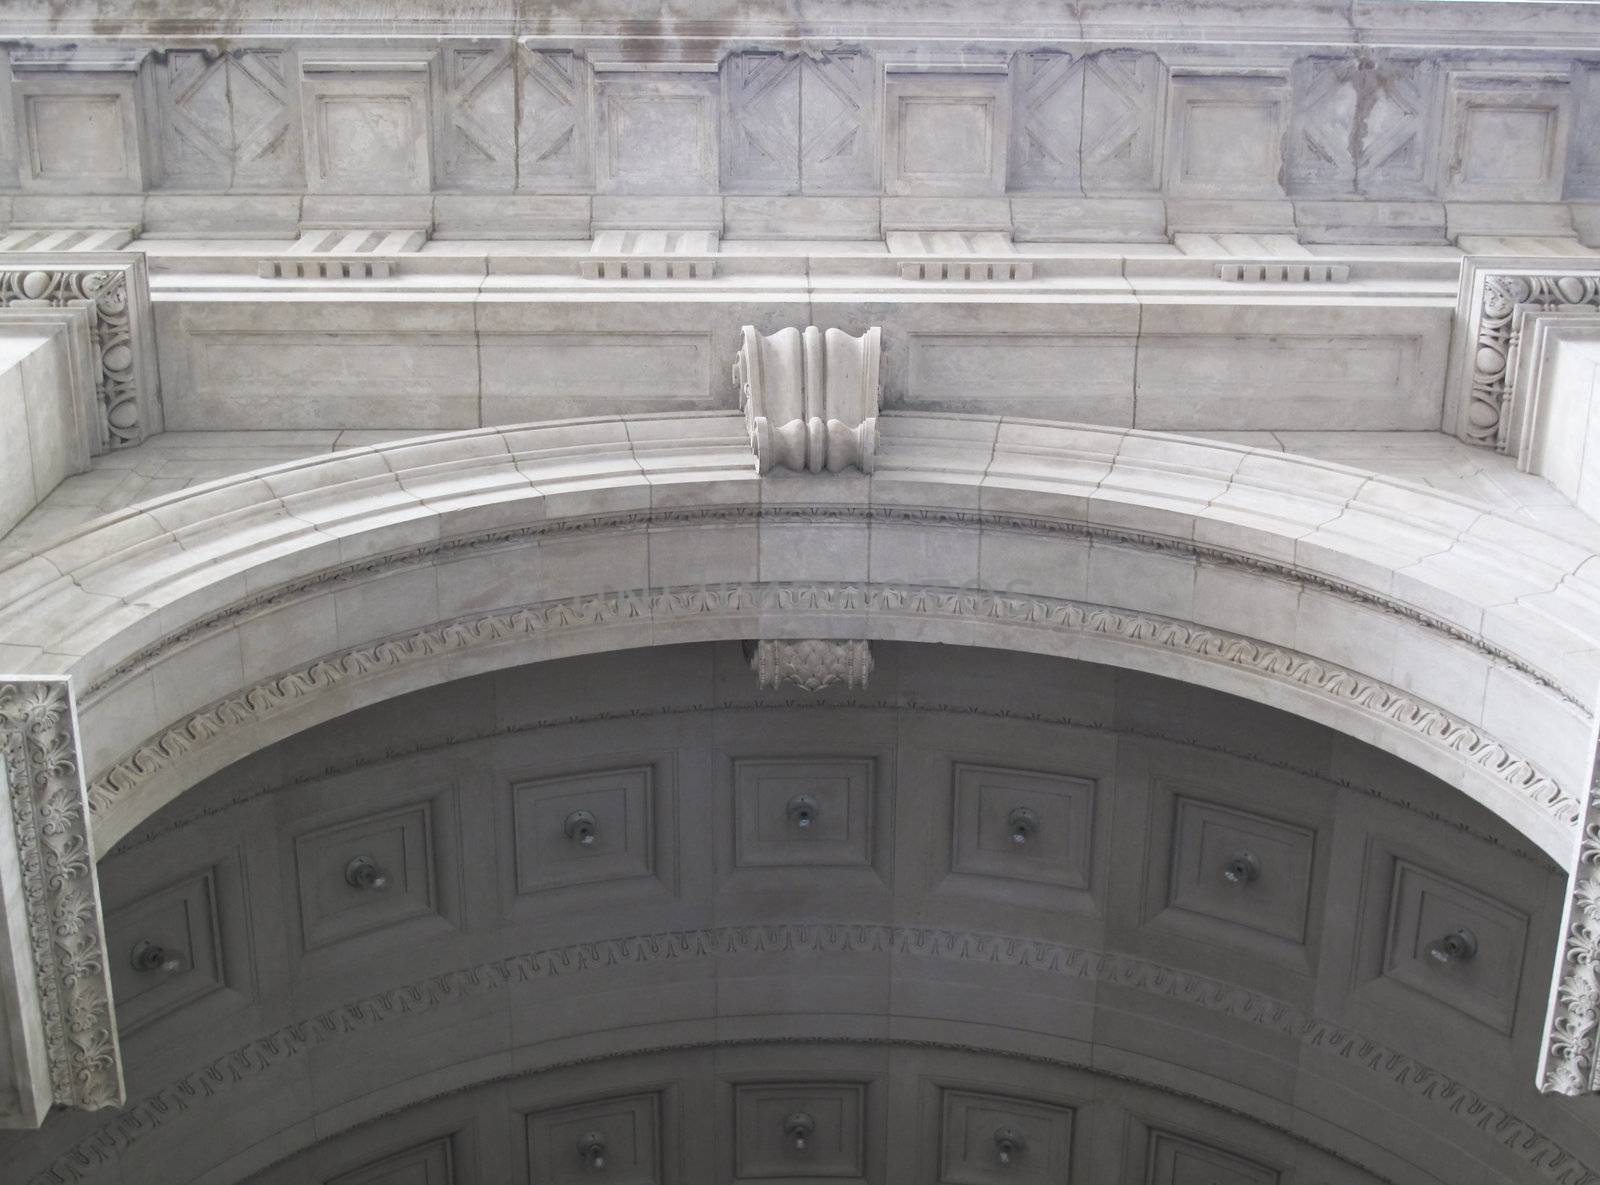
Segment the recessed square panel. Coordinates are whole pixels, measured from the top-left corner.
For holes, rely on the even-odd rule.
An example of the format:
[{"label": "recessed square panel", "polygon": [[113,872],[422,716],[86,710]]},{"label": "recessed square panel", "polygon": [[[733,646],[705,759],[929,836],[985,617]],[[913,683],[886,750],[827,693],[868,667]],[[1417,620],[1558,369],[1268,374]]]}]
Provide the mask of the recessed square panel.
[{"label": "recessed square panel", "polygon": [[416,134],[413,103],[407,95],[325,95],[319,97],[317,110],[321,142],[329,165],[328,176],[364,173],[371,175],[406,175],[413,138]]},{"label": "recessed square panel", "polygon": [[951,1089],[941,1090],[940,1185],[1056,1185],[1067,1180],[1070,1172],[1073,1109],[1002,1095]]},{"label": "recessed square panel", "polygon": [[[152,1021],[227,986],[218,915],[218,893],[214,868],[206,868],[111,913],[106,920],[107,949],[119,1032],[125,1037]],[[147,965],[135,966],[136,951],[150,952],[158,949],[165,954],[165,961],[151,957]]]},{"label": "recessed square panel", "polygon": [[1090,884],[1095,782],[1088,779],[994,766],[958,762],[953,765],[954,798],[951,870],[956,873],[1018,880],[1085,890]]},{"label": "recessed square panel", "polygon": [[60,64],[29,63],[25,70],[15,67],[12,94],[20,161],[19,179],[22,189],[40,192],[135,193],[155,182],[146,155],[146,138],[154,133],[146,123],[147,91],[140,84],[140,75],[132,70],[68,71]]},{"label": "recessed square panel", "polygon": [[[306,832],[293,838],[293,848],[305,948],[309,950],[403,922],[437,914],[431,803],[419,803]],[[360,866],[370,866],[372,879],[364,884]]]},{"label": "recessed square panel", "polygon": [[1267,177],[1277,157],[1274,142],[1279,113],[1277,103],[1195,101],[1188,107],[1183,166],[1185,177],[1192,180],[1225,182],[1234,177],[1253,180]]},{"label": "recessed square panel", "polygon": [[1174,801],[1173,844],[1167,906],[1287,943],[1300,944],[1305,942],[1316,834],[1307,828],[1215,803],[1180,795]]},{"label": "recessed square panel", "polygon": [[305,145],[308,187],[314,192],[379,193],[426,193],[433,185],[430,66],[428,56],[397,52],[398,61],[367,61],[361,58],[303,61],[302,106],[305,116]]},{"label": "recessed square panel", "polygon": [[892,74],[886,83],[885,158],[887,191],[896,194],[978,195],[1003,192],[1009,118],[1004,75],[942,74]]},{"label": "recessed square panel", "polygon": [[448,1136],[403,1150],[329,1179],[325,1185],[452,1185],[454,1178],[452,1142]]},{"label": "recessed square panel", "polygon": [[[1380,974],[1405,984],[1454,1009],[1508,1034],[1512,1030],[1528,926],[1528,916],[1461,884],[1400,858],[1394,858],[1388,897],[1388,919]],[[1451,935],[1467,935],[1448,942]]]},{"label": "recessed square panel", "polygon": [[1469,183],[1543,182],[1547,180],[1557,116],[1556,109],[1549,107],[1474,107],[1464,113],[1466,124],[1464,131],[1468,149],[1463,159],[1462,180]]},{"label": "recessed square panel", "polygon": [[717,118],[719,87],[717,75],[687,75],[644,77],[606,73],[597,75],[599,126],[599,187],[602,192],[704,193],[714,191],[718,181]]},{"label": "recessed square panel", "polygon": [[592,1101],[532,1113],[525,1119],[531,1181],[541,1185],[591,1185],[598,1180],[610,1185],[660,1185],[662,1178],[662,1099],[660,1091]]},{"label": "recessed square panel", "polygon": [[127,136],[123,98],[112,94],[73,95],[67,94],[35,94],[24,97],[32,173],[38,179],[67,179],[75,177],[129,177],[132,171],[126,154]]},{"label": "recessed square panel", "polygon": [[[865,1086],[860,1083],[754,1083],[735,1087],[735,1179],[740,1181],[783,1179],[808,1180],[862,1180],[865,1173]],[[796,1146],[796,1120],[804,1130],[804,1147]]]},{"label": "recessed square panel", "polygon": [[1151,1131],[1144,1180],[1148,1185],[1278,1185],[1282,1174],[1276,1169],[1216,1147],[1169,1132]]},{"label": "recessed square panel", "polygon": [[655,868],[653,813],[655,809],[655,767],[642,766],[518,782],[512,786],[516,890],[521,895],[571,885],[652,876]]},{"label": "recessed square panel", "polygon": [[1447,197],[1481,200],[1526,201],[1554,201],[1561,197],[1572,99],[1567,79],[1543,75],[1522,75],[1457,71],[1450,73],[1446,141],[1450,149]]},{"label": "recessed square panel", "polygon": [[1282,198],[1282,145],[1287,124],[1289,93],[1287,74],[1210,74],[1191,72],[1174,75],[1171,82],[1167,178],[1170,191],[1181,198]]},{"label": "recessed square panel", "polygon": [[739,759],[734,762],[733,796],[736,867],[871,866],[873,853],[873,807],[876,767],[874,759],[804,757],[770,759]]}]

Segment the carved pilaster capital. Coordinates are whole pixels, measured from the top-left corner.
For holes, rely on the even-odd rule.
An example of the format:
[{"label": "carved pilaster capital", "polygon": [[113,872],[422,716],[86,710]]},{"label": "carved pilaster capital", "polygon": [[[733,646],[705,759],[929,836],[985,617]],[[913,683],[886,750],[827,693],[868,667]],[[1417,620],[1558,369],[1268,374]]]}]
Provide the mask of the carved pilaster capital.
[{"label": "carved pilaster capital", "polygon": [[1496,261],[1484,264],[1470,259],[1463,263],[1463,282],[1458,314],[1456,357],[1452,370],[1459,394],[1457,435],[1467,442],[1506,451],[1513,418],[1511,406],[1519,362],[1519,333],[1522,316],[1528,311],[1567,308],[1600,308],[1600,270],[1582,271],[1569,264],[1554,270],[1545,261]]},{"label": "carved pilaster capital", "polygon": [[160,428],[156,418],[157,385],[148,291],[142,254],[67,253],[28,253],[11,266],[0,266],[0,308],[29,307],[83,307],[89,312],[97,406],[94,416],[96,453],[135,444]]},{"label": "carved pilaster capital", "polygon": [[[41,1026],[50,1100],[56,1105],[91,1109],[122,1104],[125,1097],[112,1003],[110,977],[73,700],[65,678],[0,679],[0,764],[4,770],[11,828],[5,844],[13,850],[20,876],[21,911],[27,930],[26,949],[31,953],[33,1010]],[[19,966],[15,980],[27,1000],[27,976]]]}]

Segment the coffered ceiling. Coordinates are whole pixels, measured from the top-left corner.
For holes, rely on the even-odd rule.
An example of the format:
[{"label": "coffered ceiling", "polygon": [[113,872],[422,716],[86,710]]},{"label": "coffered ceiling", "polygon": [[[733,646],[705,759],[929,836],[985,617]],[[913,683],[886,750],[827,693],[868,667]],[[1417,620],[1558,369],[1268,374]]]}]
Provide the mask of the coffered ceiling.
[{"label": "coffered ceiling", "polygon": [[263,1185],[751,1181],[1268,1183],[1587,1180],[1595,1146],[1587,1100],[1539,1099],[1532,1080],[1566,878],[1510,829],[1439,782],[1323,727],[1213,692],[1090,664],[964,648],[880,644],[866,689],[761,691],[736,643],[634,651],[513,669],[389,701],[244,758],[132,831],[100,865],[129,1094],[126,1113],[54,1114],[40,1133],[8,1140],[19,1181],[254,1181]]}]

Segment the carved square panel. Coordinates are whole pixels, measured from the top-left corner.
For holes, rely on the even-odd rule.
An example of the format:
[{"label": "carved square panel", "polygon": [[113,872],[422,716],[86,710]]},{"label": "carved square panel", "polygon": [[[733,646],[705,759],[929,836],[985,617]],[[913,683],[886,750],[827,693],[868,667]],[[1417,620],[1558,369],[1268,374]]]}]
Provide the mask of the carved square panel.
[{"label": "carved square panel", "polygon": [[[660,1091],[591,1101],[530,1113],[525,1120],[531,1180],[539,1185],[589,1185],[599,1179],[610,1185],[660,1185],[663,1178],[662,1098]],[[596,1153],[604,1160],[600,1167],[592,1163]]]},{"label": "carved square panel", "polygon": [[717,116],[719,93],[717,74],[648,75],[597,73],[597,104],[598,184],[601,193],[710,193],[718,188]]},{"label": "carved square panel", "polygon": [[1083,58],[1083,105],[1081,151],[1081,183],[1087,193],[1122,193],[1154,190],[1160,186],[1162,139],[1166,108],[1167,73],[1159,56],[1154,53],[1114,50],[1091,54]]},{"label": "carved square panel", "polygon": [[[304,945],[309,950],[408,921],[438,915],[432,801],[404,806],[305,832],[293,837],[293,858]],[[356,862],[370,862],[386,883],[360,886]]]},{"label": "carved square panel", "polygon": [[516,164],[516,49],[505,44],[486,42],[448,46],[443,50],[440,73],[443,114],[442,151],[439,170],[441,185],[480,189],[509,189],[514,181]]},{"label": "carved square panel", "polygon": [[885,87],[884,159],[886,193],[908,195],[976,195],[1004,192],[1009,118],[1005,74],[890,74]]},{"label": "carved square panel", "polygon": [[230,52],[227,69],[228,99],[232,122],[233,156],[232,184],[237,188],[300,187],[304,174],[303,128],[300,110],[300,89],[294,84],[292,55],[284,51],[239,49]]},{"label": "carved square panel", "polygon": [[653,876],[655,871],[655,766],[641,765],[626,768],[516,782],[512,789],[516,892],[526,894],[571,885]]},{"label": "carved square panel", "polygon": [[1019,54],[1013,62],[1014,110],[1011,121],[1012,143],[1008,161],[1013,189],[1079,188],[1081,177],[1081,141],[1083,129],[1084,81],[1082,60],[1057,50]]},{"label": "carved square panel", "polygon": [[184,50],[170,49],[156,70],[163,185],[190,188],[226,188],[231,182],[233,146],[232,122],[229,109],[227,57],[212,50]]},{"label": "carved square panel", "polygon": [[426,1143],[417,1145],[329,1179],[325,1185],[452,1185],[454,1178],[452,1139],[447,1136]]},{"label": "carved square panel", "polygon": [[1432,63],[1419,59],[1334,57],[1305,57],[1293,69],[1294,95],[1288,176],[1296,194],[1361,194],[1382,197],[1431,196],[1437,165],[1439,72]]},{"label": "carved square panel", "polygon": [[800,184],[800,125],[801,79],[800,59],[773,52],[748,52],[729,55],[722,63],[722,165],[724,184],[730,189],[761,192],[796,193]]},{"label": "carved square panel", "polygon": [[876,791],[876,762],[870,758],[802,757],[767,759],[735,759],[733,784],[734,862],[737,868],[816,866],[870,866],[873,860],[874,798]]},{"label": "carved square panel", "polygon": [[1460,199],[1522,201],[1557,200],[1561,194],[1567,149],[1570,97],[1567,79],[1550,75],[1505,75],[1453,72],[1448,82],[1447,137],[1450,153],[1446,196]]},{"label": "carved square panel", "polygon": [[[1390,866],[1381,963],[1375,971],[1507,1034],[1514,1022],[1529,919],[1525,914],[1479,892],[1398,856],[1379,861]],[[1434,952],[1435,943],[1463,930],[1470,935],[1473,949],[1468,957],[1444,959]]]},{"label": "carved square panel", "polygon": [[1008,1096],[948,1088],[941,1090],[941,1129],[939,1151],[939,1185],[1055,1185],[1069,1178],[1074,1109]]},{"label": "carved square panel", "polygon": [[1285,73],[1271,72],[1260,74],[1174,74],[1171,80],[1167,183],[1173,195],[1190,198],[1225,197],[1252,198],[1281,198],[1282,147],[1288,114],[1289,90]]},{"label": "carved square panel", "polygon": [[[865,1174],[865,1085],[860,1083],[784,1083],[744,1083],[735,1087],[735,1177],[736,1181],[782,1179],[862,1181]],[[809,1119],[805,1148],[797,1149],[789,1129],[791,1118]]]},{"label": "carved square panel", "polygon": [[1144,1181],[1149,1185],[1277,1185],[1282,1176],[1277,1169],[1230,1152],[1174,1133],[1152,1129],[1149,1135]]},{"label": "carved square panel", "polygon": [[579,55],[568,51],[524,49],[520,51],[523,73],[519,102],[520,120],[518,129],[519,185],[524,189],[553,192],[586,190],[593,184],[592,123],[589,64]]},{"label": "carved square panel", "polygon": [[954,791],[951,872],[1087,890],[1090,885],[1095,782],[1086,779],[996,766],[956,762],[952,768]]},{"label": "carved square panel", "polygon": [[1310,829],[1220,804],[1182,795],[1176,797],[1167,906],[1298,945],[1305,942],[1315,848],[1315,833]]},{"label": "carved square panel", "polygon": [[302,60],[307,186],[314,192],[379,193],[426,193],[433,185],[433,140],[429,57],[411,54],[392,60]]},{"label": "carved square panel", "polygon": [[800,59],[800,149],[801,191],[806,193],[878,191],[878,159],[877,86],[872,61],[865,52],[842,50],[806,56]]},{"label": "carved square panel", "polygon": [[[106,920],[107,947],[118,1028],[123,1037],[168,1014],[226,987],[228,978],[220,926],[217,869],[214,865],[147,895],[110,913]],[[143,969],[135,965],[136,954],[158,949],[172,962],[171,966],[152,965]]]},{"label": "carved square panel", "polygon": [[20,182],[23,189],[39,192],[131,193],[156,184],[155,170],[145,156],[147,90],[137,72],[61,74],[51,70],[22,69],[18,64],[13,97],[21,155]]}]

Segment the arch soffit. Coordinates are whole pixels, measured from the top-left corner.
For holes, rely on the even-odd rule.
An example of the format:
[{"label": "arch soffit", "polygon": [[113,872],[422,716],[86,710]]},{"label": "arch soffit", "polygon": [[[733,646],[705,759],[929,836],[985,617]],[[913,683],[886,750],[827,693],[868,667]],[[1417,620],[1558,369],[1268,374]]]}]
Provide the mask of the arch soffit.
[{"label": "arch soffit", "polygon": [[981,417],[886,415],[874,473],[757,476],[739,417],[700,413],[603,419],[457,433],[336,454],[225,479],[108,517],[10,568],[0,638],[26,671],[74,676],[101,851],[183,789],[248,752],[352,708],[460,675],[562,655],[683,641],[761,636],[869,637],[1029,649],[1152,671],[1283,707],[1382,747],[1456,784],[1568,866],[1586,793],[1592,672],[1600,646],[1600,598],[1588,552],[1466,502],[1348,468],[1224,444],[1135,431]]}]

